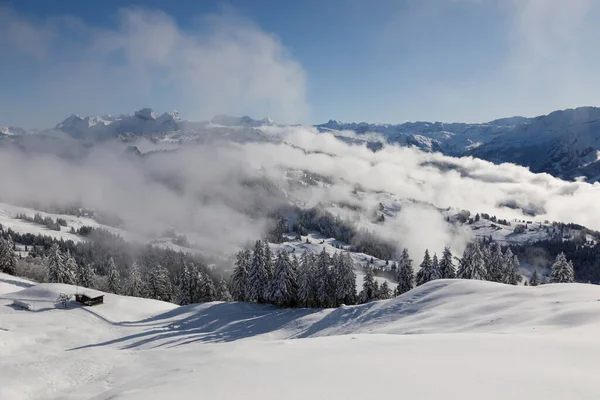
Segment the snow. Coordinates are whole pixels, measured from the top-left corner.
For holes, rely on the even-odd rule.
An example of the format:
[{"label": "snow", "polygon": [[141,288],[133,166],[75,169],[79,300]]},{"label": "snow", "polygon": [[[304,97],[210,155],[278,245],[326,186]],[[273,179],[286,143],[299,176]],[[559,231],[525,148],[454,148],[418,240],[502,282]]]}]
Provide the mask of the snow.
[{"label": "snow", "polygon": [[[216,302],[181,307],[157,301],[105,294],[105,304],[93,307],[70,306],[65,310],[53,304],[59,293],[74,293],[78,289],[70,285],[44,284],[24,288],[17,284],[17,292],[0,294],[0,399],[138,399],[193,398],[237,399],[242,398],[281,399],[367,399],[388,395],[400,388],[406,398],[433,399],[596,399],[599,389],[597,360],[600,355],[600,287],[582,284],[558,284],[535,287],[517,287],[481,281],[440,280],[431,282],[394,299],[328,310],[280,309],[267,305]],[[10,307],[11,299],[37,299],[35,312]],[[14,281],[29,285],[27,281],[0,273],[0,282]]]},{"label": "snow", "polygon": [[158,118],[154,111],[150,108],[144,108],[137,111],[132,115],[125,114],[115,117],[109,115],[101,117],[89,116],[83,118],[76,115],[72,115],[63,121],[56,125],[56,129],[64,132],[76,138],[87,139],[103,139],[115,136],[122,133],[149,134],[175,131],[179,130],[179,125],[180,117],[178,112],[164,113]]},{"label": "snow", "polygon": [[[164,248],[169,248],[176,251],[193,252],[197,252],[197,250],[184,247],[172,243],[172,238],[160,237],[148,237],[125,229],[117,228],[99,223],[94,219],[87,217],[79,217],[74,215],[43,212],[33,209],[0,202],[0,224],[5,228],[9,228],[18,233],[49,236],[55,239],[71,240],[75,242],[80,242],[86,240],[85,237],[70,232],[71,228],[77,230],[84,226],[103,229],[113,234],[121,236],[125,240],[138,243],[147,243]],[[62,218],[67,222],[67,227],[61,227],[61,231],[56,231],[48,228],[42,225],[15,218],[19,214],[24,214],[32,218],[36,213],[40,214],[43,218],[49,217],[53,219]]]},{"label": "snow", "polygon": [[[84,238],[76,234],[69,233],[72,227],[76,230],[84,226],[88,226],[105,229],[114,234],[129,238],[133,236],[126,231],[100,224],[91,218],[74,216],[65,214],[57,214],[38,211],[30,208],[17,206],[0,202],[0,225],[6,228],[9,228],[18,233],[24,234],[28,233],[37,235],[38,234],[48,236],[57,239],[71,240],[75,242],[83,241]],[[24,214],[32,218],[36,213],[40,214],[43,218],[48,217],[53,219],[62,218],[67,222],[67,227],[61,227],[61,231],[56,231],[35,223],[15,218],[19,214]]]},{"label": "snow", "polygon": [[35,283],[25,279],[0,273],[0,296],[6,293],[10,293],[18,291],[35,285]]}]

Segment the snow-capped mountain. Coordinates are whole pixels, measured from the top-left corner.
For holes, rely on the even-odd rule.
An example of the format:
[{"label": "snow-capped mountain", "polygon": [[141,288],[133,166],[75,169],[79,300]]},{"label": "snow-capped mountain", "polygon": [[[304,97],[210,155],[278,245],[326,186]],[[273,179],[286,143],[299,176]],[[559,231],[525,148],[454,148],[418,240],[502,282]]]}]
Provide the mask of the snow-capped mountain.
[{"label": "snow-capped mountain", "polygon": [[320,130],[334,133],[346,131],[355,132],[359,137],[377,133],[388,143],[399,144],[403,146],[415,146],[425,151],[438,151],[450,156],[460,156],[469,155],[497,163],[509,162],[528,167],[534,172],[544,172],[568,180],[584,177],[589,181],[598,181],[600,177],[600,108],[592,107],[582,107],[558,111],[534,118],[515,117],[500,119],[480,124],[428,122],[414,122],[395,125],[386,124],[348,123],[332,120],[316,127]]},{"label": "snow-capped mountain", "polygon": [[[528,167],[535,172],[546,172],[558,177],[571,180],[582,176],[591,181],[600,180],[600,108],[582,107],[558,111],[534,118],[516,117],[499,119],[485,123],[408,122],[400,124],[345,123],[334,119],[314,127],[321,132],[327,132],[346,142],[366,145],[375,151],[387,143],[413,147],[429,152],[438,152],[452,156],[472,156],[497,163],[509,162]],[[204,143],[222,140],[241,142],[271,140],[261,127],[276,125],[270,118],[258,120],[247,116],[237,117],[225,115],[218,115],[208,121],[196,122],[182,120],[177,111],[157,115],[151,108],[144,108],[132,114],[79,117],[73,114],[57,125],[54,130],[35,132],[53,136],[66,134],[72,138],[92,141],[112,138],[127,141],[143,136],[157,142],[179,143]],[[28,132],[20,128],[6,127],[0,129],[0,137],[10,142]]]},{"label": "snow-capped mountain", "polygon": [[55,129],[66,133],[75,138],[88,139],[101,139],[115,136],[123,133],[146,134],[150,134],[163,132],[176,131],[180,129],[178,123],[181,119],[177,111],[167,113],[157,116],[151,108],[145,108],[137,111],[132,115],[127,114],[118,116],[106,115],[99,117],[90,116],[82,118],[76,115],[72,115],[57,125]]},{"label": "snow-capped mountain", "polygon": [[590,107],[563,110],[539,117],[529,124],[520,126],[469,152],[473,156],[495,162],[510,162],[528,167],[535,172],[545,172],[566,179],[573,179],[579,176],[584,176],[593,181],[597,181],[600,176],[600,108]]},{"label": "snow-capped mountain", "polygon": [[331,120],[324,124],[315,126],[322,132],[352,131],[359,135],[374,133],[379,134],[389,143],[393,143],[418,147],[426,151],[439,151],[449,155],[461,155],[473,148],[477,147],[492,140],[496,137],[521,126],[527,126],[533,119],[521,117],[514,117],[495,120],[487,123],[457,123],[427,122],[409,122],[401,124],[372,124],[364,122],[356,123],[346,123],[336,120]]}]

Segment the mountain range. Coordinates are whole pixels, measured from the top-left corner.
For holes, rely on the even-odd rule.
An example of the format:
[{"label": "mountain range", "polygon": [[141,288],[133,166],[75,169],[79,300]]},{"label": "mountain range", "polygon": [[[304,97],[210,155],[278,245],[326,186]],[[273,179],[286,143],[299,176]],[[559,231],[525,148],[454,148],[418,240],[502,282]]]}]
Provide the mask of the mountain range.
[{"label": "mountain range", "polygon": [[[591,182],[600,180],[600,109],[592,106],[557,111],[534,118],[518,117],[503,118],[484,123],[407,122],[400,124],[346,123],[336,120],[314,126],[319,132],[328,132],[345,141],[367,145],[375,151],[387,144],[417,147],[423,151],[438,152],[451,156],[471,156],[497,163],[508,162],[528,167],[534,172],[544,172],[570,181],[582,177]],[[209,121],[195,122],[183,120],[177,111],[169,112],[158,115],[150,108],[144,108],[132,114],[79,117],[72,114],[53,129],[35,132],[39,135],[54,136],[61,135],[90,142],[112,138],[128,141],[143,136],[156,142],[187,143],[204,143],[216,140],[228,140],[240,142],[272,140],[264,134],[262,127],[276,125],[270,118],[257,120],[247,116],[238,117],[219,115]],[[0,139],[15,141],[29,132],[21,128],[7,127],[0,129]]]}]

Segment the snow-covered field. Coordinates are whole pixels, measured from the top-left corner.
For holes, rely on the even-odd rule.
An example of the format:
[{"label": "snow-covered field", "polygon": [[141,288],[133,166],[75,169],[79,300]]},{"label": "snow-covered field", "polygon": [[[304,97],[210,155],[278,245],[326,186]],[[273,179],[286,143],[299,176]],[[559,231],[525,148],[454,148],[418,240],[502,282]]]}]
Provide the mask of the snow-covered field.
[{"label": "snow-covered field", "polygon": [[[163,399],[168,398],[249,399],[367,399],[398,396],[416,399],[597,399],[600,392],[598,359],[600,355],[600,287],[581,284],[563,284],[534,287],[515,287],[487,282],[450,280],[434,281],[395,299],[329,310],[290,310],[245,303],[209,303],[181,307],[157,301],[105,294],[105,304],[89,308],[71,306],[64,310],[53,303],[60,293],[75,293],[76,287],[53,284],[30,285],[27,281],[0,274],[0,399]],[[33,307],[33,312],[11,307],[12,299],[27,300]]]}]

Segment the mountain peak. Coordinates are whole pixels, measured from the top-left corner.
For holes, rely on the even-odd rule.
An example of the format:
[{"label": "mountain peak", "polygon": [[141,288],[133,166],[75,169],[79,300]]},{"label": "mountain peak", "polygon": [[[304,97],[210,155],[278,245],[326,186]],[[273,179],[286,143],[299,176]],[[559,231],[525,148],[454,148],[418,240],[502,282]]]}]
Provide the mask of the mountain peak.
[{"label": "mountain peak", "polygon": [[156,115],[152,109],[150,108],[144,108],[135,112],[134,115],[139,118],[145,120],[156,120]]}]

